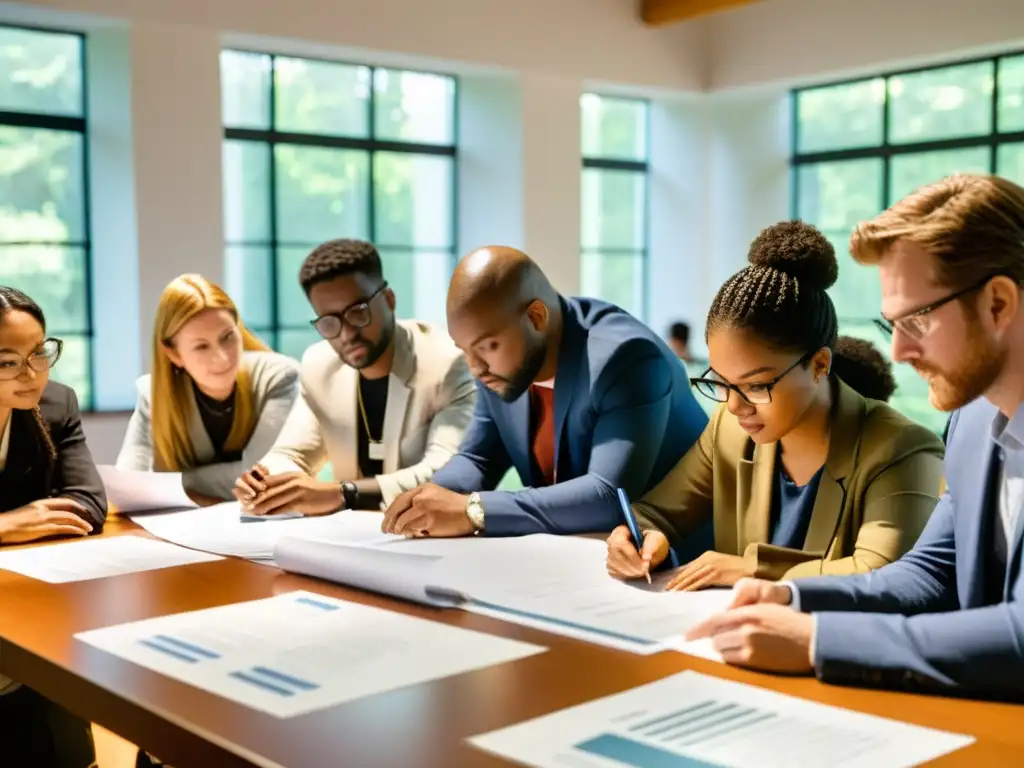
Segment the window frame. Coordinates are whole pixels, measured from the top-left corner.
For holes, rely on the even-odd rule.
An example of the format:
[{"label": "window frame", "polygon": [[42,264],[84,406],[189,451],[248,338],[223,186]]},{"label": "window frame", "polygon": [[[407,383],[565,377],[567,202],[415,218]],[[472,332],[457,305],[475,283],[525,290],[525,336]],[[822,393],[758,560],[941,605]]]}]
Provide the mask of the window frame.
[{"label": "window frame", "polygon": [[641,104],[644,110],[644,159],[588,155],[583,152],[581,131],[580,149],[581,153],[581,186],[585,170],[628,172],[642,175],[644,195],[642,218],[643,247],[639,249],[619,247],[588,248],[580,239],[581,277],[583,265],[582,260],[585,254],[609,255],[615,257],[640,257],[641,290],[640,297],[642,310],[638,318],[645,323],[650,315],[650,247],[651,213],[650,194],[651,190],[650,169],[651,123],[650,114],[651,100],[644,98],[607,94],[594,91],[584,91],[581,96],[594,96],[598,98]]},{"label": "window frame", "polygon": [[[855,160],[881,160],[882,174],[877,211],[883,211],[890,207],[894,159],[905,155],[948,150],[988,148],[988,173],[998,172],[998,155],[1000,146],[1024,143],[1024,130],[1004,131],[999,130],[1000,72],[1003,61],[1023,57],[1024,50],[1012,50],[995,54],[958,59],[810,84],[791,89],[789,94],[790,102],[791,139],[789,164],[790,184],[790,213],[793,218],[800,218],[800,169],[822,164]],[[983,63],[992,63],[992,92],[988,94],[991,125],[989,132],[977,135],[906,142],[891,142],[890,85],[893,78]],[[803,92],[869,82],[880,79],[883,84],[883,97],[878,107],[881,111],[881,142],[871,146],[807,152],[800,152],[800,96]],[[871,324],[878,314],[869,314],[853,317],[842,315],[837,318],[840,329],[849,324]],[[841,288],[842,275],[839,281],[834,289]]]},{"label": "window frame", "polygon": [[[790,90],[791,143],[790,148],[790,209],[793,216],[798,215],[799,190],[799,166],[858,159],[881,159],[883,163],[883,176],[881,188],[881,210],[888,208],[891,189],[891,161],[896,156],[928,152],[985,147],[989,148],[989,168],[991,173],[995,173],[999,145],[1024,142],[1024,130],[1012,131],[1000,131],[998,122],[1000,89],[1000,68],[1002,60],[1024,56],[1024,49],[991,55],[975,57],[886,71],[878,73],[816,83]],[[889,83],[892,78],[981,63],[991,63],[993,67],[993,87],[990,97],[991,130],[987,134],[893,144],[890,140],[890,114]],[[850,85],[879,79],[884,82],[883,97],[879,107],[882,111],[882,143],[873,146],[809,152],[800,152],[799,96],[804,92]]]},{"label": "window frame", "polygon": [[[4,22],[0,24],[3,28],[54,35],[74,37],[79,39],[79,64],[81,88],[81,117],[43,113],[0,109],[0,126],[77,133],[81,138],[81,164],[83,240],[49,241],[7,241],[0,239],[0,247],[22,247],[41,246],[77,248],[82,250],[84,285],[85,328],[81,331],[56,334],[61,337],[69,336],[83,338],[88,353],[86,375],[89,388],[89,399],[80,403],[81,413],[97,413],[96,402],[94,292],[93,263],[93,243],[91,213],[90,150],[87,51],[88,39],[86,34],[80,30]],[[56,325],[54,317],[47,315],[48,328]]]},{"label": "window frame", "polygon": [[[270,326],[250,324],[251,330],[258,335],[269,336],[272,348],[279,349],[281,333],[291,331],[308,331],[309,325],[282,324],[279,284],[278,253],[280,249],[292,247],[315,247],[308,242],[284,241],[278,238],[278,200],[275,149],[278,145],[365,151],[368,157],[367,198],[368,240],[380,251],[416,253],[422,249],[437,253],[449,252],[449,271],[454,268],[458,255],[459,178],[458,167],[460,81],[457,75],[427,70],[391,67],[331,58],[227,46],[221,52],[266,57],[270,66],[267,89],[269,115],[266,128],[230,127],[222,121],[223,133],[222,142],[233,141],[265,145],[269,151],[268,186],[268,238],[264,240],[224,240],[225,255],[230,248],[264,248],[270,252],[269,308]],[[377,242],[374,157],[378,152],[452,158],[451,242],[449,248],[424,247]],[[317,62],[340,66],[369,69],[369,85],[367,101],[367,137],[356,137],[277,130],[275,62],[278,58]],[[375,75],[378,70],[433,75],[451,80],[453,88],[451,144],[436,144],[376,138],[376,104]]]}]

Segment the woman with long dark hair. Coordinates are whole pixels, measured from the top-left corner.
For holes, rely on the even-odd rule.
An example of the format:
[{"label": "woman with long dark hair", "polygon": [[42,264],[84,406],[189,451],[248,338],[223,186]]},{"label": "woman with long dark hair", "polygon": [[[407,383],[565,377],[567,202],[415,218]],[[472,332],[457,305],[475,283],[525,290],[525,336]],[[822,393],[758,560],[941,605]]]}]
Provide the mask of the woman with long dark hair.
[{"label": "woman with long dark hair", "polygon": [[[87,446],[81,422],[77,398],[73,389],[50,380],[50,371],[60,358],[63,342],[47,336],[44,313],[32,299],[16,289],[0,286],[0,545],[19,544],[49,537],[80,537],[102,530],[108,508],[103,485]],[[16,766],[53,766],[57,768],[88,768],[95,760],[90,725],[34,691],[5,678],[0,678],[0,721],[10,736],[3,745],[1,763]]]}]

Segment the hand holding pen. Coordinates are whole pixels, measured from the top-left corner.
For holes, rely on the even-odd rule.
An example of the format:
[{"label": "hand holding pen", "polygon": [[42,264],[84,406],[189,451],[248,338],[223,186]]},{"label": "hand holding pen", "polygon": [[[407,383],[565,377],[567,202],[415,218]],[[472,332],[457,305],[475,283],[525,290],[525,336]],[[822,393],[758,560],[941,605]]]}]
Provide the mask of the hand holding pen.
[{"label": "hand holding pen", "polygon": [[651,584],[650,570],[657,568],[669,555],[669,541],[660,531],[650,530],[643,535],[643,542],[639,550],[627,526],[622,525],[614,529],[608,539],[607,570],[612,577],[622,579],[644,578]]}]

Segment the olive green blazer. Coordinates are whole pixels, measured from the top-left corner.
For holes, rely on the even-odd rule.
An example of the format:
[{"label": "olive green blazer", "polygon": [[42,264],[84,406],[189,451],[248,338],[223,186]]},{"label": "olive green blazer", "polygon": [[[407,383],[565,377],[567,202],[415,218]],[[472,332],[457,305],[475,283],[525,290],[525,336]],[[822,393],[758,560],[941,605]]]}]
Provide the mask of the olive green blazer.
[{"label": "olive green blazer", "polygon": [[879,401],[866,399],[835,377],[830,447],[819,483],[803,550],[770,546],[770,523],[777,444],[756,445],[723,405],[715,412],[698,442],[694,444],[663,480],[632,507],[642,529],[659,528],[673,542],[678,542],[709,518],[713,518],[715,551],[744,556],[757,577],[771,579],[865,572],[895,561],[913,546],[937,503],[942,473],[944,446],[938,436]]}]

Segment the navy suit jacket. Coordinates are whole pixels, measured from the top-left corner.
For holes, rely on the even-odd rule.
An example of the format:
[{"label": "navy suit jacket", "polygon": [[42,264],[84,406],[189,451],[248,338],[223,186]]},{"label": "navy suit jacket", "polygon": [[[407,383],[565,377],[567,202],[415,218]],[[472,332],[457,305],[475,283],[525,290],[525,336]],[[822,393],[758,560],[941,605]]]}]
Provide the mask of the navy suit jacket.
[{"label": "navy suit jacket", "polygon": [[[432,476],[433,483],[461,493],[480,491],[485,515],[485,534],[495,536],[552,533],[606,532],[625,521],[615,492],[620,486],[635,500],[663,478],[701,434],[708,420],[692,394],[686,371],[668,347],[647,327],[618,307],[592,299],[561,297],[564,324],[555,382],[555,485],[541,488],[530,453],[530,399],[527,393],[508,404],[480,384],[474,416],[458,454]],[[493,491],[510,467],[514,465],[527,489],[513,492]]]},{"label": "navy suit jacket", "polygon": [[861,576],[815,578],[795,581],[800,610],[817,612],[815,664],[819,676],[826,680],[1004,698],[1024,698],[1024,578],[1021,561],[1024,515],[1019,519],[1015,537],[1010,543],[1001,603],[985,604],[985,563],[992,555],[986,546],[988,526],[998,525],[998,479],[990,469],[995,446],[990,427],[998,410],[981,398],[958,411],[951,420],[944,466],[948,486],[915,547],[898,561]]}]

